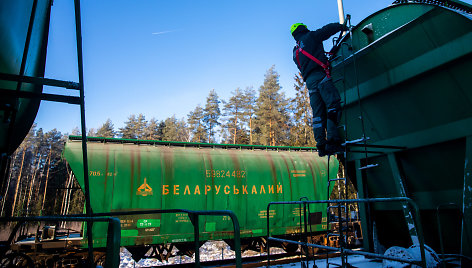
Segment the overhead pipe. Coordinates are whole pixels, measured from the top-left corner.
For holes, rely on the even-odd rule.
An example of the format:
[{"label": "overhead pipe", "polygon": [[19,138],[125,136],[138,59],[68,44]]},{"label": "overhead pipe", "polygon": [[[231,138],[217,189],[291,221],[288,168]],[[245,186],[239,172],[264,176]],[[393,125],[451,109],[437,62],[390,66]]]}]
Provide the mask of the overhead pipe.
[{"label": "overhead pipe", "polygon": [[344,24],[345,20],[344,16],[343,1],[341,0],[337,0],[338,6],[339,20],[340,24]]}]

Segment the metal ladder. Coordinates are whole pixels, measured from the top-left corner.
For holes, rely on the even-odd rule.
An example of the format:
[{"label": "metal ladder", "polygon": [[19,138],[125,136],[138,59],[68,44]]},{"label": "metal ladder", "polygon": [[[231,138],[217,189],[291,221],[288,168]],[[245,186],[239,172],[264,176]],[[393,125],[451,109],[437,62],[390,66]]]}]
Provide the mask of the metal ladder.
[{"label": "metal ladder", "polygon": [[[347,218],[349,214],[349,208],[347,204],[335,203],[327,203],[327,229],[326,242],[327,246],[333,246],[330,242],[332,237],[337,238],[337,244],[333,247],[339,247],[341,252],[341,262],[343,268],[347,263],[347,255],[344,254],[343,250],[347,244],[347,239],[348,223]],[[329,164],[331,156],[328,156],[328,189],[327,187],[328,200],[332,200],[330,193],[330,190],[333,184],[333,187],[337,186],[338,192],[337,200],[348,199],[347,187],[346,170],[344,163],[343,163],[343,173],[341,178],[335,178],[331,179],[329,172]],[[329,264],[339,266],[338,264],[331,263],[330,264],[328,255],[329,253],[327,250],[326,255],[326,267],[329,267]],[[333,220],[334,211],[337,211],[337,216]],[[331,225],[335,225],[333,229],[330,228]],[[344,216],[346,220],[343,219],[343,215]]]},{"label": "metal ladder", "polygon": [[[341,267],[349,267],[347,255],[344,253],[344,249],[347,245],[348,221],[350,214],[350,210],[347,203],[328,203],[327,210],[327,244],[330,245],[331,237],[337,237],[338,244],[336,247],[340,248],[341,258]],[[342,166],[342,176],[331,179],[329,173],[329,168],[330,156],[328,156],[328,182],[327,186],[328,200],[332,200],[330,193],[330,189],[337,186],[338,192],[337,200],[349,199],[348,195],[347,168],[347,158],[350,145],[364,145],[365,159],[367,159],[367,140],[369,139],[365,134],[365,126],[362,112],[362,108],[360,98],[359,88],[357,86],[358,92],[358,101],[360,114],[359,118],[361,122],[363,136],[357,140],[349,141],[346,140],[348,127],[347,117],[345,115],[344,125],[340,125],[339,127],[344,133],[345,140],[343,144],[345,149],[342,157],[340,163]],[[350,24],[350,15],[346,19],[349,29],[348,33],[352,45],[352,27]],[[331,263],[329,261],[328,253],[327,251],[326,262],[326,268],[332,265],[339,266],[339,264]],[[346,45],[350,51],[353,46],[346,42],[341,42],[340,47]],[[374,167],[378,164],[367,164],[367,165],[360,168],[364,169]],[[346,90],[344,90],[344,98],[343,102],[346,103]],[[337,217],[332,217],[334,211],[337,211]],[[343,63],[345,59],[344,51],[342,57]],[[331,230],[330,225],[334,225],[336,227]],[[357,79],[357,70],[355,70],[356,81]],[[344,76],[339,80],[344,81]]]},{"label": "metal ladder", "polygon": [[[344,116],[344,125],[338,126],[344,133],[345,140],[343,145],[345,149],[343,156],[340,161],[343,167],[341,178],[330,179],[329,174],[329,156],[328,159],[328,200],[332,200],[330,194],[330,190],[333,182],[338,188],[338,199],[348,199],[348,185],[347,181],[348,173],[347,167],[348,157],[350,153],[361,153],[365,156],[356,162],[356,173],[358,182],[361,178],[365,170],[379,166],[377,163],[369,163],[369,153],[373,153],[368,148],[385,149],[405,149],[404,147],[384,145],[378,145],[368,144],[369,139],[366,135],[364,118],[360,93],[355,53],[351,53],[354,67],[355,82],[357,90],[357,101],[359,109],[359,114],[358,118],[361,124],[362,134],[360,138],[353,140],[346,140],[348,132],[348,127],[347,116]],[[347,254],[344,254],[344,249],[347,245],[348,219],[350,212],[347,203],[329,203],[327,207],[327,243],[331,237],[338,237],[340,252],[341,252],[341,267],[350,267],[347,258]],[[406,197],[406,193],[403,185],[403,181],[397,161],[393,153],[387,153],[388,161],[391,167],[399,197]],[[352,26],[350,23],[350,18],[347,18],[349,39],[349,43],[345,41],[340,44],[342,55],[343,69],[345,70],[345,62],[346,58],[341,46],[347,46],[349,52],[353,50]],[[401,206],[406,223],[410,226],[413,226],[413,218],[406,205]],[[418,242],[417,230],[413,228],[409,230],[411,239],[414,244]],[[330,216],[333,210],[337,210],[338,216],[333,220]],[[333,265],[340,266],[340,264],[330,263],[327,255],[326,267]],[[330,231],[330,223],[338,226],[337,230]],[[340,79],[334,82],[343,81],[343,87],[345,87],[344,79],[345,71],[343,76]],[[358,183],[358,190],[364,199],[363,189],[360,188]],[[346,103],[346,88],[344,88],[344,98],[343,102]],[[352,147],[360,147],[362,150],[351,150]],[[378,151],[373,151],[376,153],[383,153]],[[364,207],[364,211],[369,209]],[[363,216],[365,220],[368,217]]]}]

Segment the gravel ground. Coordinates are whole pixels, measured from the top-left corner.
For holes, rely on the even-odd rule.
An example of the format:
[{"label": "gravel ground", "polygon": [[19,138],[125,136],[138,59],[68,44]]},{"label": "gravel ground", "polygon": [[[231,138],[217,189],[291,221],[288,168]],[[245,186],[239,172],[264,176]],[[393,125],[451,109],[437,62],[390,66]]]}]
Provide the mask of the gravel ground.
[{"label": "gravel ground", "polygon": [[[163,263],[156,259],[152,258],[145,259],[141,259],[139,262],[135,262],[131,257],[131,253],[124,248],[121,248],[120,257],[120,268],[137,267],[142,267],[163,266],[169,264],[190,263],[194,263],[194,256],[191,258],[187,256],[178,256],[169,258],[168,262]],[[201,262],[213,260],[230,259],[234,259],[235,255],[234,251],[230,250],[230,247],[223,241],[207,241],[200,249],[200,260]],[[242,257],[246,257],[259,255],[260,253],[252,251],[247,251],[242,254]],[[275,254],[284,252],[282,249],[274,248],[270,252]],[[176,253],[176,250],[174,249],[173,253]],[[266,255],[263,252],[262,255]]]}]

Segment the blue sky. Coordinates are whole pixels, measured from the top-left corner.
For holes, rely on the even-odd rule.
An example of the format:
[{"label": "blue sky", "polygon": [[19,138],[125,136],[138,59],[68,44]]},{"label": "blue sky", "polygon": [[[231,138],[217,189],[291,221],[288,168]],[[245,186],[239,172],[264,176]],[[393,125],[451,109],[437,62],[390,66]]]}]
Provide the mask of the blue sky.
[{"label": "blue sky", "polygon": [[[162,120],[175,114],[177,118],[183,118],[199,104],[204,106],[209,90],[214,89],[221,98],[227,99],[236,88],[252,87],[257,90],[262,84],[266,72],[273,64],[280,77],[280,85],[287,96],[294,96],[293,79],[297,69],[290,56],[294,43],[289,30],[294,22],[303,22],[313,29],[338,20],[337,0],[289,1],[285,0],[140,0],[81,0],[84,64],[85,96],[87,128],[97,128],[110,117],[116,128],[122,127],[130,114],[144,114],[147,120],[154,118]],[[73,1],[55,0],[52,13],[46,72],[45,77],[73,81],[78,81],[76,57]],[[55,128],[64,133],[70,133],[74,127],[80,126],[79,106],[42,101],[36,120],[38,126],[46,130]],[[370,14],[390,5],[394,0],[344,0],[345,13],[351,14],[354,25]],[[45,88],[45,92],[64,93],[64,89]]]}]

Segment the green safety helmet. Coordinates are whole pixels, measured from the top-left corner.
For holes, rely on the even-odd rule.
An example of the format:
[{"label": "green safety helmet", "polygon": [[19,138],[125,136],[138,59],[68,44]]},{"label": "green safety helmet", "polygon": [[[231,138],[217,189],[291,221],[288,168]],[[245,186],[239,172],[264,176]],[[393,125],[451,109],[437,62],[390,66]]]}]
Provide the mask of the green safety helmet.
[{"label": "green safety helmet", "polygon": [[302,26],[306,28],[308,27],[304,24],[302,23],[296,23],[292,25],[291,28],[291,33],[293,36],[293,32],[300,26]]}]

